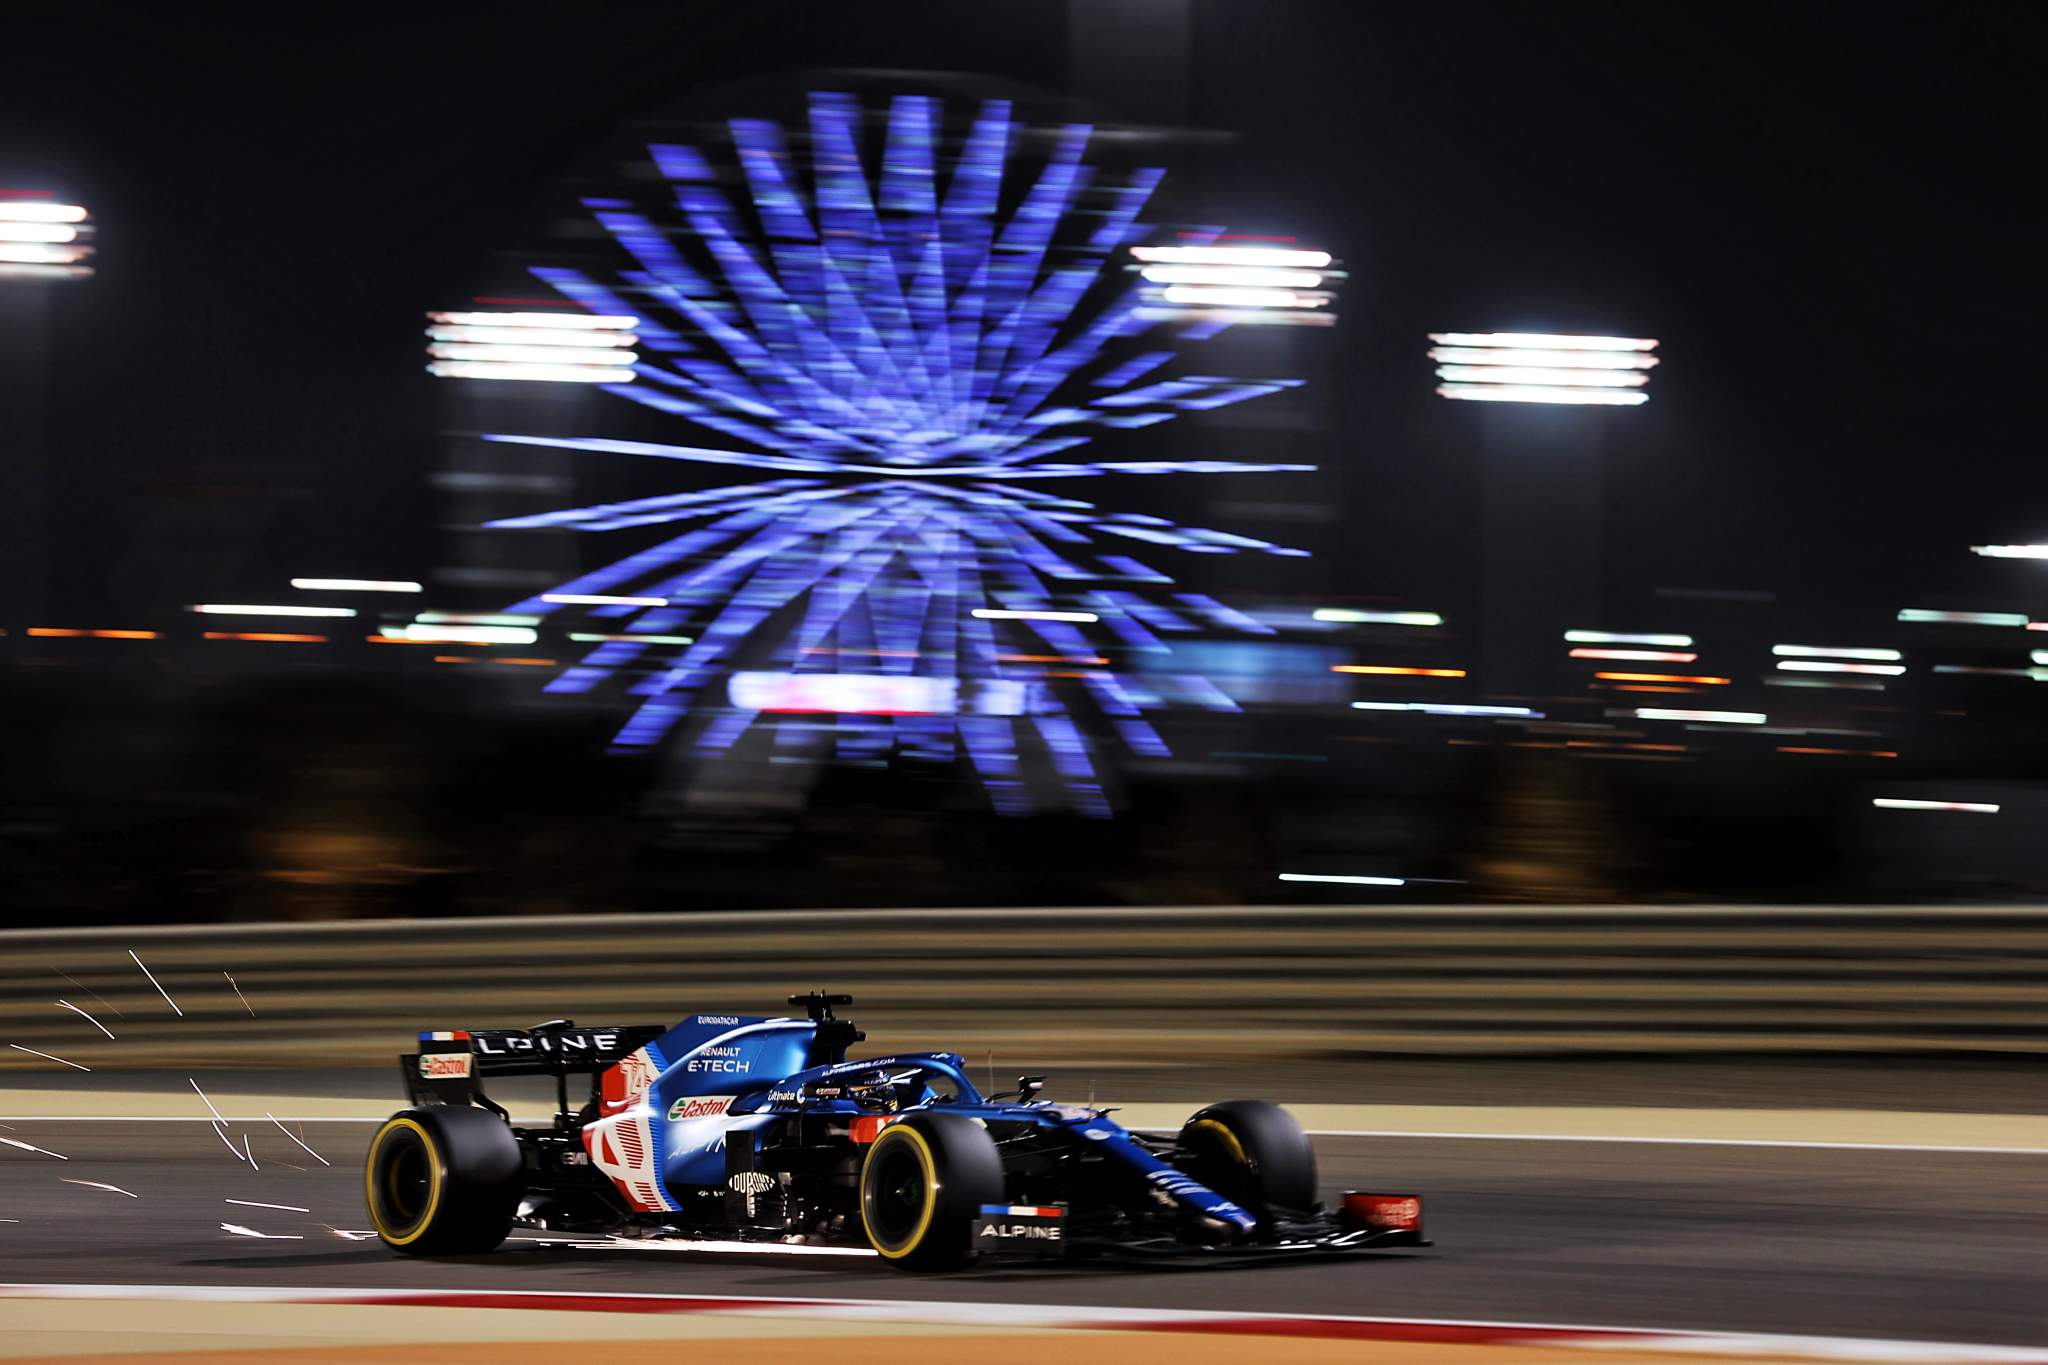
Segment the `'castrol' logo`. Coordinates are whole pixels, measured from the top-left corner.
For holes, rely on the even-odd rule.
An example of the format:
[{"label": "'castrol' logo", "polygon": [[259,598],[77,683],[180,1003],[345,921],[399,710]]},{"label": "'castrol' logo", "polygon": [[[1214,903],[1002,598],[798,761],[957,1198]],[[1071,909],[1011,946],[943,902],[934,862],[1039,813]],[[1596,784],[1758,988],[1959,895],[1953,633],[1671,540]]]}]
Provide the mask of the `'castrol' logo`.
[{"label": "'castrol' logo", "polygon": [[691,1096],[679,1098],[673,1102],[667,1114],[670,1122],[725,1115],[735,1096]]},{"label": "'castrol' logo", "polygon": [[469,1052],[438,1054],[422,1054],[419,1058],[419,1074],[428,1079],[467,1078],[471,1075],[472,1056]]}]

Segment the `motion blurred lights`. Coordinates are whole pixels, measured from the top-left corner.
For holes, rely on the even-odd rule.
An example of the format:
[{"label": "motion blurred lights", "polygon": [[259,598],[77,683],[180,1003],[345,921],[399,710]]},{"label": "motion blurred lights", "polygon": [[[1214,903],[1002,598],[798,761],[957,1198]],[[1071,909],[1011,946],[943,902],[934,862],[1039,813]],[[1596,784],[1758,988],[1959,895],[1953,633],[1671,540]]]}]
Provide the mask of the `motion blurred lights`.
[{"label": "motion blurred lights", "polygon": [[1761,725],[1768,723],[1768,716],[1763,713],[1711,710],[1656,708],[1636,708],[1633,714],[1640,719],[1685,721],[1715,723]]},{"label": "motion blurred lights", "polygon": [[1772,654],[1782,658],[1832,658],[1865,660],[1883,662],[1896,662],[1902,659],[1902,653],[1896,649],[1848,647],[1821,647],[1786,644],[1778,644],[1772,646]]},{"label": "motion blurred lights", "polygon": [[1569,657],[1577,659],[1649,662],[1665,662],[1688,663],[1696,661],[1698,657],[1697,652],[1658,650],[1610,648],[1574,648],[1569,651]]},{"label": "motion blurred lights", "polygon": [[2029,624],[2027,615],[2015,613],[1953,611],[1913,609],[1900,610],[1896,619],[1903,623],[1929,623],[1962,624],[2026,628]]},{"label": "motion blurred lights", "polygon": [[1564,638],[1568,643],[1596,645],[1639,645],[1683,649],[1691,648],[1695,642],[1692,636],[1679,634],[1630,634],[1578,629],[1565,631]]},{"label": "motion blurred lights", "polygon": [[1900,676],[1908,670],[1901,664],[1861,663],[1815,660],[1794,660],[1780,660],[1776,667],[1781,670],[1806,672],[1870,674],[1886,676]]},{"label": "motion blurred lights", "polygon": [[1443,617],[1436,612],[1359,610],[1355,609],[1326,608],[1314,610],[1312,620],[1329,623],[1386,624],[1420,627],[1435,627],[1443,625]]},{"label": "motion blurred lights", "polygon": [[1364,675],[1442,677],[1451,678],[1463,678],[1468,675],[1465,669],[1366,665],[1336,665],[1331,668],[1333,672]]},{"label": "motion blurred lights", "polygon": [[2000,812],[2001,806],[1992,803],[1952,802],[1897,798],[1873,798],[1873,806],[1884,809],[1995,814]]},{"label": "motion blurred lights", "polygon": [[482,625],[424,624],[415,622],[393,633],[411,642],[435,642],[495,645],[500,644],[531,644],[537,639],[537,632],[528,627]]},{"label": "motion blurred lights", "polygon": [[668,605],[668,599],[659,597],[619,596],[596,594],[546,593],[540,598],[543,602],[560,605],[626,606],[659,607]]},{"label": "motion blurred lights", "polygon": [[289,581],[294,589],[314,591],[342,591],[408,593],[421,593],[424,585],[416,581],[398,580],[377,580],[342,578],[294,578]]},{"label": "motion blurred lights", "polygon": [[1385,877],[1284,873],[1278,875],[1278,880],[1285,882],[1314,883],[1326,883],[1394,887],[1406,886],[1406,879]]},{"label": "motion blurred lights", "polygon": [[232,604],[196,604],[189,609],[195,613],[213,615],[299,617],[354,617],[357,613],[353,608],[278,605]]},{"label": "motion blurred lights", "polygon": [[1004,716],[1027,714],[1028,688],[1014,680],[976,679],[963,688],[961,679],[941,676],[743,671],[732,674],[727,691],[733,707],[750,712],[888,715],[941,715],[961,713]]},{"label": "motion blurred lights", "polygon": [[2022,545],[1986,545],[1970,547],[1972,553],[1980,556],[1998,558],[2048,560],[2048,545],[2026,544]]},{"label": "motion blurred lights", "polygon": [[1191,245],[1131,247],[1130,256],[1140,264],[1141,295],[1148,306],[1139,310],[1142,318],[1241,323],[1327,324],[1333,320],[1331,282],[1340,276],[1323,271],[1333,260],[1326,251],[1279,247]]},{"label": "motion blurred lights", "polygon": [[1544,714],[1525,707],[1471,704],[1353,701],[1351,705],[1352,709],[1413,712],[1435,715],[1542,719]]},{"label": "motion blurred lights", "polygon": [[1078,611],[1022,610],[982,608],[971,611],[974,618],[989,620],[1011,620],[1086,623],[1094,623],[1100,619],[1098,614]]},{"label": "motion blurred lights", "polygon": [[43,281],[87,278],[94,272],[84,263],[95,250],[89,243],[93,230],[87,210],[81,206],[55,202],[45,192],[0,190],[0,279]]},{"label": "motion blurred lights", "polygon": [[495,379],[528,382],[621,384],[634,382],[638,318],[616,315],[523,312],[472,311],[429,313],[429,373],[441,378]]},{"label": "motion blurred lights", "polygon": [[1510,333],[1431,333],[1429,357],[1438,362],[1439,394],[1445,398],[1485,401],[1635,406],[1647,401],[1648,372],[1659,360],[1648,353],[1659,344],[1655,339]]}]

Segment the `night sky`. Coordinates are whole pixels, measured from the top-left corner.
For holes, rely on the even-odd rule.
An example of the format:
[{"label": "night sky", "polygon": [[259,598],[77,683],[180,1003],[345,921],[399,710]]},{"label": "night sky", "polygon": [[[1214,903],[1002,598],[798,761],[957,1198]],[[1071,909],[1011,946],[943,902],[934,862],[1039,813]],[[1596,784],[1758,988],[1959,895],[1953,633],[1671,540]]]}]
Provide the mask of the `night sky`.
[{"label": "night sky", "polygon": [[[1353,271],[1329,365],[1327,459],[1340,465],[1356,538],[1308,587],[1456,608],[1471,589],[1475,414],[1435,398],[1423,333],[1436,328],[1606,331],[1663,339],[1649,406],[1615,416],[1607,510],[1612,574],[1645,603],[1656,584],[1776,590],[1788,610],[1877,622],[1902,605],[2043,605],[2048,568],[1975,559],[1971,543],[2048,540],[2048,482],[2034,428],[2040,345],[2039,211],[2025,208],[2045,160],[2038,95],[2039,10],[2021,6],[1381,5],[1204,0],[1194,6],[1191,121],[1236,134],[1233,226],[1328,244]],[[60,291],[53,418],[62,606],[99,612],[279,585],[291,572],[419,576],[434,562],[423,474],[433,460],[438,395],[421,368],[421,311],[466,297],[501,251],[531,244],[563,177],[590,163],[617,124],[752,75],[832,66],[967,71],[1057,88],[1066,76],[1066,4],[444,6],[323,11],[52,5],[10,15],[0,66],[0,185],[47,187],[90,204],[101,227],[98,278]]]}]

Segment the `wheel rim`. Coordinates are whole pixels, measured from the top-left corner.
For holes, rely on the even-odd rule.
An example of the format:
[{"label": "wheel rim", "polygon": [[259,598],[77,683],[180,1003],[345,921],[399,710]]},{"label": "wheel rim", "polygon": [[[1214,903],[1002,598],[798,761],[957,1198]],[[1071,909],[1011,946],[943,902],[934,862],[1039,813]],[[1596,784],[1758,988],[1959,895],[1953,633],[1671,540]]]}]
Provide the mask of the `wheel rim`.
[{"label": "wheel rim", "polygon": [[926,1224],[931,1193],[927,1170],[919,1152],[910,1142],[898,1140],[872,1155],[872,1168],[863,1194],[867,1224],[873,1238],[881,1247],[900,1250],[915,1240],[920,1229]]}]

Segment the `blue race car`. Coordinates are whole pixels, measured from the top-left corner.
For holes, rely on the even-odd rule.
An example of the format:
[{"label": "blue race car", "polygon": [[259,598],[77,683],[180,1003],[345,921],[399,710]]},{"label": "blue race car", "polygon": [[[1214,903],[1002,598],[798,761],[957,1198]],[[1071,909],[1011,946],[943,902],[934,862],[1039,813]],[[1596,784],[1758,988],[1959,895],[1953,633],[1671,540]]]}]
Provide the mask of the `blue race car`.
[{"label": "blue race car", "polygon": [[[1171,1138],[1126,1130],[1101,1110],[1038,1099],[1045,1078],[1027,1075],[1011,1093],[982,1096],[957,1053],[929,1052],[846,1060],[846,1049],[866,1036],[833,1012],[848,995],[792,996],[806,1018],[694,1014],[672,1027],[578,1028],[565,1019],[521,1030],[421,1032],[419,1050],[399,1058],[412,1104],[379,1127],[366,1156],[366,1197],[377,1234],[388,1247],[411,1254],[474,1253],[500,1246],[515,1225],[585,1236],[610,1246],[620,1238],[867,1248],[906,1270],[948,1270],[994,1256],[1067,1257],[1104,1253],[1329,1253],[1425,1245],[1418,1197],[1347,1190],[1333,1208],[1319,1203],[1314,1151],[1288,1112],[1264,1101],[1231,1101],[1200,1110]],[[548,1128],[517,1127],[481,1087],[486,1077],[554,1076],[560,1110]],[[588,1101],[570,1110],[569,1076],[591,1076]]]}]

